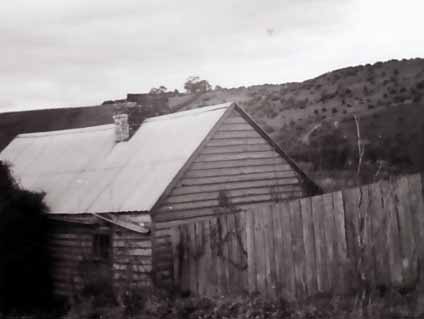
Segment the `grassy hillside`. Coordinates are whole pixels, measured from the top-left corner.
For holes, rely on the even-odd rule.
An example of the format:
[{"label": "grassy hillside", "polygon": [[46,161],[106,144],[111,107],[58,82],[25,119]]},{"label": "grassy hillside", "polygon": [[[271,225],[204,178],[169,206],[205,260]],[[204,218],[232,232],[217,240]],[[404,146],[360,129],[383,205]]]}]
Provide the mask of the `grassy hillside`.
[{"label": "grassy hillside", "polygon": [[[128,99],[142,103],[167,103],[166,107],[173,111],[183,110],[230,101],[236,101],[250,113],[284,148],[293,157],[314,177],[327,189],[333,189],[357,181],[368,182],[385,176],[424,169],[424,59],[413,59],[409,60],[396,60],[340,69],[300,83],[290,83],[274,85],[269,84],[228,89],[218,89],[203,93],[191,94],[168,93],[161,97],[142,94],[130,94]],[[113,106],[112,100],[101,106],[86,108],[49,110],[0,114],[0,150],[4,147],[16,133],[89,126],[111,122]],[[364,149],[363,161],[358,175],[358,130],[361,138],[361,145]]]},{"label": "grassy hillside", "polygon": [[[266,85],[244,88],[217,90],[203,94],[185,108],[196,107],[203,104],[212,104],[232,100],[237,101],[276,139],[290,155],[303,164],[304,168],[329,190],[357,182],[368,182],[395,174],[411,172],[424,169],[424,59],[413,59],[400,61],[395,60],[367,65],[346,68],[330,72],[313,79],[300,83],[291,83],[279,85]],[[358,132],[364,149],[362,164],[358,175]],[[358,126],[353,117],[357,118]]]}]

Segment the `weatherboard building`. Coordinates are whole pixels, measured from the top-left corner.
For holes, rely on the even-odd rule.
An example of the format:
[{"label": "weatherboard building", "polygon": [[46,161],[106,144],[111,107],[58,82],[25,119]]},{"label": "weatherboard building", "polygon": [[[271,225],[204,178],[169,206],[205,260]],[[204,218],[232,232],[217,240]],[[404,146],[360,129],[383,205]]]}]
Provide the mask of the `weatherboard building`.
[{"label": "weatherboard building", "polygon": [[110,282],[115,289],[149,286],[153,281],[161,285],[172,285],[173,273],[173,260],[170,236],[172,228],[180,224],[225,213],[229,207],[240,209],[256,203],[279,201],[316,194],[321,191],[256,123],[250,116],[234,103],[227,103],[150,118],[144,121],[133,135],[129,136],[127,115],[116,115],[114,124],[75,129],[18,135],[0,154],[0,160],[10,162],[13,174],[21,186],[29,190],[45,192],[45,201],[50,209],[49,217],[52,222],[50,246],[53,260],[54,287],[57,294],[67,296],[81,292],[87,279],[94,274]]}]

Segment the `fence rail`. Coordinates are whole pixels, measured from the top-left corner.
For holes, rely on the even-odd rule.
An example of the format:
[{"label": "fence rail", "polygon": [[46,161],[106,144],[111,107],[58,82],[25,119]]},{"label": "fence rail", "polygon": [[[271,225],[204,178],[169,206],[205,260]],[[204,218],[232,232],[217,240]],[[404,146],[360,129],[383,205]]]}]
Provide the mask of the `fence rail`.
[{"label": "fence rail", "polygon": [[258,292],[270,297],[282,297],[288,300],[300,299],[320,292],[345,293],[362,285],[395,287],[401,289],[412,289],[421,282],[424,251],[424,211],[422,177],[418,174],[337,192],[286,202],[256,205],[237,213],[228,214],[208,220],[181,225],[173,229],[172,236],[174,255],[174,280],[179,288],[196,294],[210,296]]}]

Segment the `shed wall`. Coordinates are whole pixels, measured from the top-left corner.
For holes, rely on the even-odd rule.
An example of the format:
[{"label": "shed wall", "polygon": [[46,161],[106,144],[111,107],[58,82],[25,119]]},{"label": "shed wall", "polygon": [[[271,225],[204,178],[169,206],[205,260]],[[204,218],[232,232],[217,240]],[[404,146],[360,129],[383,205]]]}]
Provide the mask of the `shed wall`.
[{"label": "shed wall", "polygon": [[152,245],[150,235],[145,235],[120,228],[115,228],[113,235],[113,277],[114,287],[119,290],[130,288],[136,288],[147,287],[152,284],[152,278],[151,274],[152,270]]},{"label": "shed wall", "polygon": [[51,256],[53,284],[54,294],[61,296],[71,296],[80,292],[83,288],[83,277],[80,271],[80,265],[92,254],[92,245],[93,239],[92,230],[90,226],[79,224],[60,224],[55,222],[51,227],[49,238],[49,247]]},{"label": "shed wall", "polygon": [[158,228],[166,227],[166,223],[187,220],[194,218],[214,215],[213,209],[220,206],[218,197],[220,192],[224,191],[230,202],[236,206],[302,197],[306,195],[300,179],[295,171],[288,163],[237,111],[233,110],[231,114],[222,122],[217,130],[210,138],[191,166],[173,188],[169,195],[155,213],[154,219]]},{"label": "shed wall", "polygon": [[152,285],[152,249],[151,236],[101,222],[94,224],[59,222],[55,221],[51,226],[49,247],[51,252],[54,295],[70,297],[80,294],[92,274],[98,275],[100,267],[95,262],[93,246],[94,236],[101,226],[103,234],[105,227],[110,235],[110,260],[107,264],[101,263],[103,271],[101,275],[106,276],[114,289],[115,293],[119,294],[130,288],[138,288]]},{"label": "shed wall", "polygon": [[224,192],[230,203],[237,207],[246,207],[259,203],[285,200],[295,198],[304,197],[307,193],[298,174],[274,148],[237,110],[233,110],[219,125],[220,125],[210,137],[191,165],[153,214],[154,228],[154,267],[160,283],[172,282],[172,248],[169,228],[195,219],[206,218],[218,214],[222,203],[219,199],[220,193]]}]

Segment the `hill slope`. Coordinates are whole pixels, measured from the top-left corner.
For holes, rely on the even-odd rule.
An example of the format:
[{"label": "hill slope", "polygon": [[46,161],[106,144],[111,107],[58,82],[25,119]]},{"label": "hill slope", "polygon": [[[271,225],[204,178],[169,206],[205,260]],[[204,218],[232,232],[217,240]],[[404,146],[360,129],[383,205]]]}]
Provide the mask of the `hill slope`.
[{"label": "hill slope", "polygon": [[[336,179],[341,179],[342,184],[338,185],[332,181],[326,186],[330,189],[346,185],[346,179],[354,183],[358,169],[358,132],[364,152],[359,175],[361,182],[367,182],[394,174],[424,170],[424,59],[412,59],[400,61],[396,60],[340,69],[300,83],[291,83],[279,85],[266,85],[244,88],[217,90],[205,93],[185,109],[207,104],[213,104],[232,100],[237,101],[279,142],[288,153],[298,161],[310,164],[304,167],[316,178],[332,176]],[[321,181],[326,183],[325,178]]]},{"label": "hill slope", "polygon": [[[235,100],[250,113],[284,148],[293,157],[302,164],[311,175],[321,181],[324,187],[332,189],[357,181],[357,174],[363,182],[393,174],[410,172],[424,169],[424,59],[412,59],[410,60],[380,62],[370,65],[350,67],[330,72],[313,79],[298,83],[289,83],[277,85],[262,85],[229,89],[219,89],[197,94],[185,94],[169,93],[158,96],[146,94],[129,94],[126,100],[139,102],[139,104],[156,104],[172,111],[176,111],[195,108],[204,105],[211,105]],[[89,126],[110,123],[113,110],[113,101],[109,101],[102,106],[71,109],[62,109],[9,113],[0,114],[0,151],[18,133]],[[362,163],[358,175],[358,132],[364,152]]]}]

